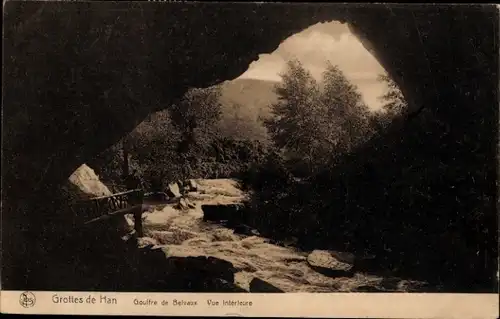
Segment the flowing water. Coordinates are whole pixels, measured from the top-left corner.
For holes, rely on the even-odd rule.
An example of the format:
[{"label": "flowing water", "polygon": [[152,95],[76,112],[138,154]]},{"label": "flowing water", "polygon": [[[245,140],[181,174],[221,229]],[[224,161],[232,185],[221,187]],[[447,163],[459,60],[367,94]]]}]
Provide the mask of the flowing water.
[{"label": "flowing water", "polygon": [[[356,273],[350,277],[338,277],[332,278],[321,274],[312,269],[307,262],[308,252],[304,252],[292,247],[284,247],[272,244],[265,238],[257,236],[247,236],[236,234],[231,230],[220,225],[208,223],[202,220],[203,215],[201,204],[227,204],[241,202],[245,194],[238,189],[234,181],[226,179],[200,180],[198,192],[190,193],[187,198],[197,206],[187,211],[176,210],[172,205],[154,207],[146,216],[144,222],[145,237],[140,239],[142,244],[150,244],[162,246],[166,254],[172,256],[211,256],[230,261],[238,271],[235,276],[235,283],[248,290],[249,283],[255,277],[266,281],[278,287],[286,292],[340,292],[354,291],[360,287],[375,287],[379,289],[391,291],[405,291],[408,286],[417,285],[417,282],[392,278],[384,278],[362,273]],[[387,282],[392,282],[391,287],[387,287]]]}]

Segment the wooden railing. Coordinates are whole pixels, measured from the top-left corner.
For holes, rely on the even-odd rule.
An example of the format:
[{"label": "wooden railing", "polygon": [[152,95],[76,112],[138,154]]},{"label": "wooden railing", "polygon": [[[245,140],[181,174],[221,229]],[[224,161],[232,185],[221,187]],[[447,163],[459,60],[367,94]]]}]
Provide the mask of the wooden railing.
[{"label": "wooden railing", "polygon": [[139,189],[135,189],[106,196],[95,197],[90,199],[78,200],[71,205],[72,210],[76,217],[78,224],[85,226],[90,225],[130,214],[134,216],[134,229],[139,237],[143,236],[142,222],[144,191]]}]

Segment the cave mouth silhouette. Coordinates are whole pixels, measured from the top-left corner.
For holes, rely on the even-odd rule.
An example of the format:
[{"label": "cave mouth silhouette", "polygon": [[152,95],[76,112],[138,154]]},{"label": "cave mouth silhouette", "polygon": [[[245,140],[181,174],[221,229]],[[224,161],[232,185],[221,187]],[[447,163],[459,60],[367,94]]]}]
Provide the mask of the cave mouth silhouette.
[{"label": "cave mouth silhouette", "polygon": [[328,65],[337,66],[349,82],[356,86],[358,91],[361,95],[363,101],[371,111],[379,111],[384,103],[379,97],[387,93],[388,86],[386,82],[380,79],[378,75],[387,75],[387,72],[370,50],[358,38],[349,28],[348,23],[332,20],[314,24],[284,39],[274,51],[267,53],[261,53],[255,61],[251,62],[247,70],[236,78],[225,82],[244,80],[262,81],[269,83],[278,83],[282,81],[281,75],[285,71],[287,62],[296,61],[300,63],[318,83],[322,83],[323,73],[327,69]]},{"label": "cave mouth silhouette", "polygon": [[[2,184],[2,273],[5,287],[22,287],[40,274],[26,276],[38,261],[37,243],[48,244],[41,234],[39,227],[49,228],[54,215],[58,195],[56,190],[76,168],[110,146],[131,130],[153,111],[166,107],[183,94],[187,87],[207,87],[242,74],[259,53],[273,51],[283,39],[318,22],[335,20],[349,23],[350,28],[399,85],[413,109],[426,108],[445,124],[447,143],[436,156],[444,162],[472,171],[482,171],[485,176],[478,185],[480,191],[490,195],[495,188],[496,166],[496,144],[491,137],[497,126],[497,106],[498,42],[498,11],[495,6],[483,5],[467,6],[433,5],[406,6],[398,5],[293,4],[269,3],[194,4],[172,3],[11,2],[4,4],[4,71],[3,118],[9,118],[3,124],[3,158],[4,166]],[[453,141],[453,136],[468,136],[469,142],[460,144]]]}]

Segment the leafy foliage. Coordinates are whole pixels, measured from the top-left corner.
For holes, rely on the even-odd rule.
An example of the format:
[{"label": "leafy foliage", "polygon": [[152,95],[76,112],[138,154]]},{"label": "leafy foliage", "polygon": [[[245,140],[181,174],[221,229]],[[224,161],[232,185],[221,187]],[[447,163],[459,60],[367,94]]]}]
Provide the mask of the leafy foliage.
[{"label": "leafy foliage", "polygon": [[382,95],[379,99],[385,103],[382,108],[388,115],[392,117],[400,115],[405,113],[408,105],[400,89],[397,84],[389,75],[385,74],[378,75],[378,81],[385,83],[387,85],[388,89],[386,93]]},{"label": "leafy foliage", "polygon": [[356,147],[365,141],[371,132],[369,124],[370,111],[365,103],[363,102],[362,97],[355,86],[349,82],[341,70],[336,66],[329,64],[323,75],[323,79],[324,87],[322,96],[322,100],[325,111],[322,118],[326,125],[330,127],[329,131],[326,135],[331,135],[334,131],[336,137],[335,144],[337,153],[351,152]]},{"label": "leafy foliage", "polygon": [[188,151],[192,144],[199,140],[195,135],[206,136],[210,136],[214,124],[220,119],[222,106],[220,102],[221,88],[217,86],[213,86],[205,89],[190,89],[179,102],[172,105],[169,109],[172,123],[180,133],[181,131],[182,139],[179,145],[179,152],[184,153]]},{"label": "leafy foliage", "polygon": [[231,124],[221,125],[220,87],[211,87],[206,89],[193,89],[187,92],[183,99],[169,109],[151,114],[138,126],[118,143],[94,159],[94,165],[108,185],[121,185],[124,173],[123,164],[126,160],[129,166],[129,170],[143,179],[143,183],[146,188],[160,188],[168,182],[191,178],[207,178],[234,177],[247,169],[250,162],[254,161],[264,152],[260,142],[247,139],[230,138],[223,130]]},{"label": "leafy foliage", "polygon": [[275,92],[279,97],[279,101],[271,106],[272,112],[272,117],[264,122],[276,146],[285,149],[289,152],[297,152],[303,154],[311,154],[314,150],[314,145],[320,133],[316,124],[320,114],[319,91],[318,85],[309,72],[303,67],[299,61],[290,61],[288,64],[288,69],[286,73],[282,74],[282,84],[276,85]]},{"label": "leafy foliage", "polygon": [[303,166],[304,173],[317,171],[326,163],[330,162],[339,155],[351,151],[368,138],[371,132],[369,111],[356,87],[349,82],[341,70],[336,66],[328,65],[323,75],[322,82],[318,83],[299,61],[292,60],[287,64],[287,69],[282,75],[282,81],[276,88],[276,92],[279,98],[278,102],[271,106],[273,116],[266,120],[265,124],[276,147],[284,151],[284,156],[294,162],[296,167]]},{"label": "leafy foliage", "polygon": [[371,128],[377,133],[382,133],[386,129],[387,129],[394,119],[407,114],[408,108],[408,104],[397,84],[391,77],[386,74],[380,74],[377,79],[381,82],[386,84],[388,90],[378,99],[385,103],[382,106],[381,110],[376,111],[371,114],[369,120]]},{"label": "leafy foliage", "polygon": [[[348,124],[340,125],[350,117],[344,117],[348,105],[355,109],[354,128],[368,133],[357,141],[345,139],[344,145],[358,145],[337,155],[337,160],[326,165],[319,171],[304,178],[289,178],[289,168],[278,170],[272,161],[263,162],[264,167],[254,170],[254,192],[248,203],[255,215],[255,223],[266,236],[278,237],[292,235],[299,238],[299,245],[305,249],[331,249],[351,251],[368,251],[377,255],[377,270],[398,275],[428,280],[436,287],[444,285],[451,291],[486,289],[497,254],[494,180],[486,178],[496,175],[478,164],[487,162],[486,133],[480,136],[482,117],[470,113],[471,121],[463,123],[476,129],[467,131],[460,128],[450,129],[446,121],[430,108],[421,112],[398,131],[391,127],[392,120],[406,112],[406,104],[396,86],[389,86],[389,93],[381,97],[387,102],[382,111],[365,115],[362,108],[356,111],[356,104],[331,103],[331,112],[337,113],[337,120],[332,127],[339,128],[339,136],[350,130]],[[341,89],[337,89],[328,100],[335,102]],[[280,178],[270,175],[269,171],[280,172]],[[340,88],[341,80],[330,87]],[[478,167],[469,173],[468,167]],[[332,68],[331,74],[336,75],[336,70]],[[360,132],[352,136],[361,136]]]}]

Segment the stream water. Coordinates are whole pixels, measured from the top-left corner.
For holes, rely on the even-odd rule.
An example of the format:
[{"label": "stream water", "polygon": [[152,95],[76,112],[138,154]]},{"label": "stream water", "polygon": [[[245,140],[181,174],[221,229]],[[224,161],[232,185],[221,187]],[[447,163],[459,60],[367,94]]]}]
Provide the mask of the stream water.
[{"label": "stream water", "polygon": [[247,236],[236,234],[231,230],[220,225],[204,222],[201,204],[227,204],[241,202],[245,195],[237,187],[234,181],[226,179],[217,180],[200,180],[198,192],[188,193],[188,198],[196,207],[187,211],[176,210],[172,205],[154,207],[146,216],[144,220],[144,226],[145,236],[139,240],[143,245],[150,244],[162,246],[167,255],[183,257],[188,256],[211,256],[230,261],[238,271],[235,276],[235,283],[247,290],[251,280],[255,277],[266,281],[287,292],[340,292],[357,291],[361,287],[371,287],[385,291],[407,291],[409,287],[419,285],[418,282],[393,278],[384,278],[363,273],[355,273],[354,276],[332,278],[319,273],[311,268],[307,262],[307,257],[310,252],[301,251],[292,247],[284,247],[272,244],[265,238],[257,236]]}]

